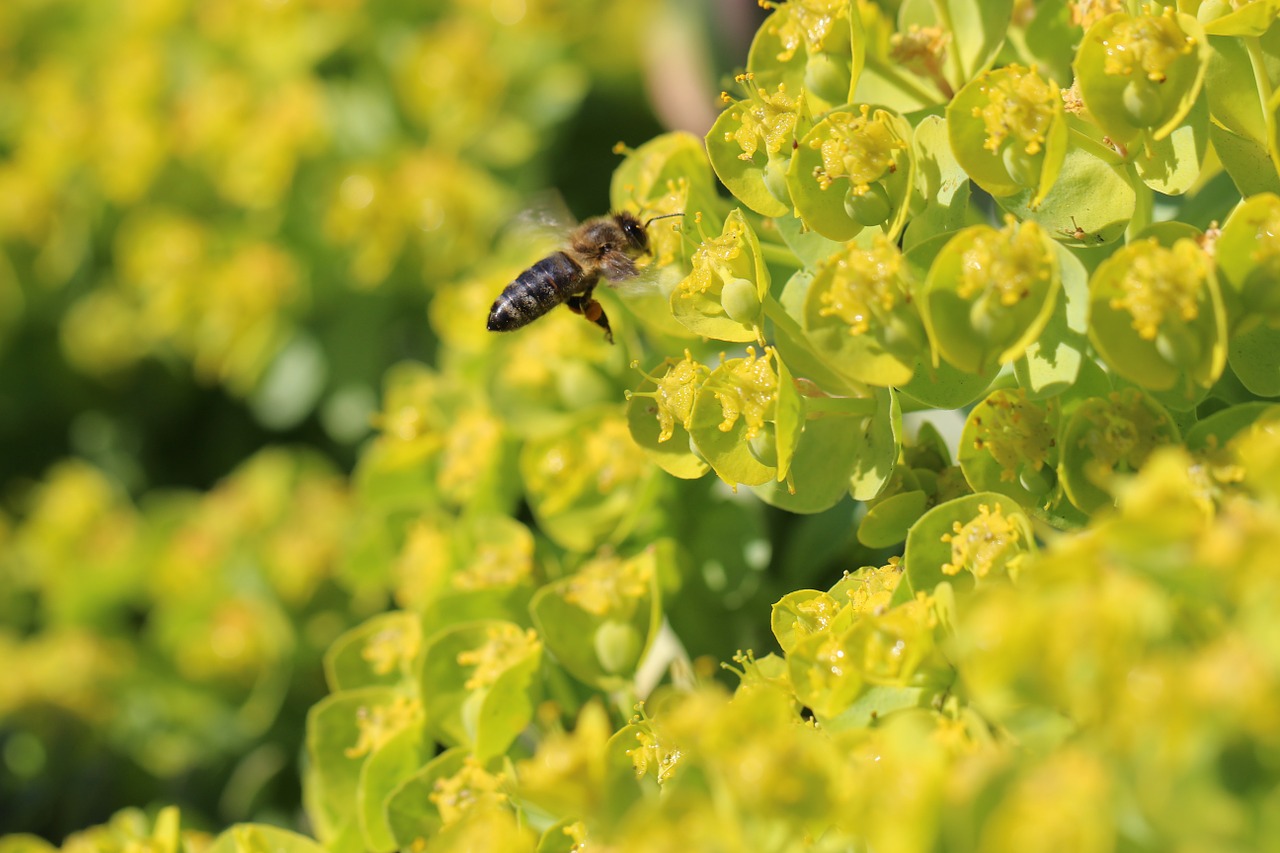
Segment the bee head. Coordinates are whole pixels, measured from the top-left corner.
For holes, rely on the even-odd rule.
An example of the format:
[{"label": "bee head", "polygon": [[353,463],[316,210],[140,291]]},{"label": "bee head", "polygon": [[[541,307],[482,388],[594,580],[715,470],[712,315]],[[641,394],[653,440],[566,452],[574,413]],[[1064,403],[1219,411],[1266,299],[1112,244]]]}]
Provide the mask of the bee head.
[{"label": "bee head", "polygon": [[636,251],[643,252],[648,252],[649,241],[646,229],[639,219],[629,212],[623,211],[616,213],[614,217],[616,223]]}]

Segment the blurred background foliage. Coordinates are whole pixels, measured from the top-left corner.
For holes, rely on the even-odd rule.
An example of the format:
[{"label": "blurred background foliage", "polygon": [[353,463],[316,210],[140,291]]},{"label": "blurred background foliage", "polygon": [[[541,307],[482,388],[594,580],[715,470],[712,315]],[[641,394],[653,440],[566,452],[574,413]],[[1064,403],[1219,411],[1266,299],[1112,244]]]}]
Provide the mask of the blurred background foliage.
[{"label": "blurred background foliage", "polygon": [[[493,255],[493,247],[530,199],[553,187],[578,217],[605,211],[615,142],[638,143],[669,127],[705,132],[724,73],[740,58],[763,12],[747,3],[575,0],[8,0],[0,5],[0,443],[0,714],[0,832],[32,831],[56,840],[129,804],[180,803],[188,825],[255,818],[295,823],[299,796],[296,767],[307,708],[325,694],[319,655],[338,634],[391,603],[413,604],[412,559],[391,560],[401,543],[384,543],[386,520],[411,516],[393,500],[375,525],[356,513],[348,475],[374,421],[396,435],[395,407],[375,419],[384,372],[403,358],[432,362],[474,352],[488,301],[531,258]],[[521,418],[553,382],[567,393],[621,399],[626,362],[579,326],[550,323],[504,355],[510,365],[491,398]],[[454,447],[436,474],[449,507],[467,505],[470,473],[449,478],[448,459],[515,464],[509,438],[505,450]],[[432,403],[430,410],[480,441],[494,416],[480,407]],[[620,420],[587,453],[636,452]],[[464,401],[476,371],[454,370],[437,399]],[[707,525],[739,525],[753,510],[714,505]],[[495,512],[513,511],[516,494],[481,488]],[[423,378],[390,376],[388,395]]]}]

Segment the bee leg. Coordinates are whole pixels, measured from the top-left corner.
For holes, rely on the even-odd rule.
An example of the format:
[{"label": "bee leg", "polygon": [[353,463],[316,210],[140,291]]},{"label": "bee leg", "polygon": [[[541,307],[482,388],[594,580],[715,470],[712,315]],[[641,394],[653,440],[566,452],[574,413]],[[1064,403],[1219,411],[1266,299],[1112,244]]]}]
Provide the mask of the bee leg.
[{"label": "bee leg", "polygon": [[581,295],[569,297],[565,303],[570,310],[583,316],[588,320],[601,327],[605,332],[606,339],[609,343],[613,343],[613,334],[607,317],[601,304],[587,293]]}]

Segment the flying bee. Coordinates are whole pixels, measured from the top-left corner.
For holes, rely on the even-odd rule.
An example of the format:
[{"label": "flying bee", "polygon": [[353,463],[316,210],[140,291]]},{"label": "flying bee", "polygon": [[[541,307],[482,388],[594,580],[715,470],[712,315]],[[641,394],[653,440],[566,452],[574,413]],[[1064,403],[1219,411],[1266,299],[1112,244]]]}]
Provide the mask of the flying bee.
[{"label": "flying bee", "polygon": [[634,260],[649,251],[648,225],[657,219],[683,215],[678,213],[654,217],[643,223],[633,214],[622,211],[584,221],[571,232],[564,248],[549,255],[528,268],[507,285],[492,305],[487,322],[488,331],[510,331],[528,325],[561,303],[603,329],[607,340],[613,342],[612,330],[602,305],[591,296],[601,277],[613,283],[635,278],[640,273]]}]

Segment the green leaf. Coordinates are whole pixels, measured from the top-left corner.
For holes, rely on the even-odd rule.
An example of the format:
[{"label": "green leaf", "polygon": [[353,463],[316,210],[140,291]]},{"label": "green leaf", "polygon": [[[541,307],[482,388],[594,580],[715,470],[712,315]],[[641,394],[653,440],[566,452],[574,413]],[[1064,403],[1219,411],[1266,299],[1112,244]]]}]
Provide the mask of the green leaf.
[{"label": "green leaf", "polygon": [[1087,324],[1089,299],[1087,271],[1073,253],[1059,245],[1056,249],[1062,286],[1061,293],[1044,328],[1022,357],[1013,363],[1019,386],[1028,392],[1033,399],[1042,399],[1059,393],[1075,382],[1082,363],[1088,356]]},{"label": "green leaf", "polygon": [[661,619],[661,601],[658,584],[662,570],[657,561],[671,558],[666,550],[650,548],[631,558],[602,557],[588,564],[576,574],[543,586],[535,595],[530,605],[535,624],[557,662],[576,678],[599,689],[612,690],[629,683],[655,634]]},{"label": "green leaf", "polygon": [[[533,591],[533,586],[494,587],[471,589],[451,589],[433,597],[422,609],[423,635],[429,637],[443,629],[467,622],[490,620],[502,620],[526,626],[531,624],[528,616],[527,605]],[[491,559],[500,560],[508,556],[499,552],[491,554]]]},{"label": "green leaf", "polygon": [[436,740],[449,745],[464,745],[482,760],[504,753],[521,730],[530,722],[542,688],[537,678],[541,660],[541,642],[526,635],[526,629],[509,622],[488,620],[451,626],[428,638],[423,647],[420,689],[428,730]]},{"label": "green leaf", "polygon": [[887,497],[870,506],[858,529],[858,540],[870,548],[889,548],[904,541],[911,527],[928,508],[930,501],[929,495],[921,490],[912,490]]},{"label": "green leaf", "polygon": [[386,806],[393,793],[401,784],[421,767],[427,756],[427,747],[424,743],[422,728],[415,726],[400,731],[370,755],[361,768],[357,794],[357,807],[366,849],[375,853],[388,853],[398,847],[392,827],[387,818]]},{"label": "green leaf", "polygon": [[1069,4],[1064,0],[1041,0],[1034,5],[1034,16],[1025,29],[1025,39],[1026,47],[1041,67],[1046,69],[1060,85],[1068,85],[1073,75],[1070,66],[1075,54],[1074,46],[1078,44],[1083,33],[1079,25],[1073,23]]},{"label": "green leaf", "polygon": [[1030,522],[1016,501],[1007,496],[993,492],[977,492],[938,505],[924,514],[908,533],[903,559],[905,566],[905,580],[913,593],[930,593],[941,584],[948,584],[961,593],[973,587],[975,579],[972,571],[962,570],[955,574],[947,574],[942,567],[954,560],[952,538],[958,534],[957,526],[967,524],[980,516],[984,505],[993,513],[1000,513],[1026,534],[1020,538],[1009,542],[1003,556],[1007,559],[1009,552],[1017,553],[1034,546]]},{"label": "green leaf", "polygon": [[901,393],[929,408],[949,410],[963,407],[981,397],[1000,371],[1000,364],[992,363],[983,373],[972,373],[964,371],[944,361],[935,366],[929,363],[930,355],[925,352],[917,363],[912,380],[900,389]]},{"label": "green leaf", "polygon": [[1266,145],[1236,134],[1217,124],[1211,124],[1209,128],[1210,141],[1221,162],[1242,195],[1248,196],[1265,192],[1280,193],[1280,179]]},{"label": "green leaf", "polygon": [[875,389],[876,413],[861,418],[854,433],[859,440],[854,470],[849,480],[849,492],[855,500],[870,500],[881,494],[895,470],[902,442],[902,424],[901,411],[896,392],[892,389]]},{"label": "green leaf", "polygon": [[206,849],[206,853],[332,853],[332,847],[328,848],[305,836],[272,825],[247,823],[234,825],[223,832]]},{"label": "green leaf", "polygon": [[1263,417],[1280,409],[1276,403],[1258,401],[1231,406],[1201,420],[1186,432],[1184,444],[1191,452],[1222,449],[1236,435]]},{"label": "green leaf", "polygon": [[[786,483],[776,481],[753,488],[753,492],[768,504],[791,512],[807,514],[819,513],[835,505],[852,489],[858,489],[857,496],[877,493],[891,472],[897,451],[890,423],[896,411],[888,389],[876,389],[876,414],[865,415],[866,399],[847,398],[809,397],[802,399],[807,414],[791,464],[789,477]],[[820,404],[823,411],[813,412],[812,407]],[[841,406],[848,406],[851,411],[840,411]]]},{"label": "green leaf", "polygon": [[356,751],[361,740],[360,719],[373,708],[390,706],[400,693],[387,687],[368,687],[332,694],[310,708],[307,716],[306,739],[311,771],[309,778],[308,811],[321,841],[327,843],[359,828],[357,801],[361,768],[367,758],[365,753]]},{"label": "green leaf", "polygon": [[1198,181],[1208,145],[1209,121],[1207,100],[1197,99],[1185,117],[1168,135],[1152,143],[1134,157],[1133,163],[1139,176],[1149,188],[1166,195],[1179,195],[1191,189]]},{"label": "green leaf", "polygon": [[399,849],[414,849],[436,836],[444,823],[432,799],[437,780],[450,777],[458,773],[470,757],[469,751],[459,747],[442,752],[420,769],[403,780],[387,799],[385,805],[386,822]]},{"label": "green leaf", "polygon": [[1275,22],[1280,10],[1280,0],[1256,0],[1237,9],[1222,3],[1204,3],[1200,5],[1199,18],[1207,34],[1215,36],[1255,37],[1263,35]]},{"label": "green leaf", "polygon": [[806,227],[804,223],[792,213],[772,220],[784,242],[804,267],[810,268],[815,267],[822,261],[834,253],[844,248],[844,243],[829,239]]},{"label": "green leaf", "polygon": [[868,728],[885,722],[888,717],[897,711],[914,708],[929,708],[937,694],[936,688],[930,687],[871,685],[842,712],[836,716],[823,721],[824,730],[835,733],[845,731]]},{"label": "green leaf", "polygon": [[1120,238],[1134,213],[1137,196],[1124,170],[1106,162],[1091,150],[1073,143],[1068,149],[1058,179],[1040,204],[1033,209],[1031,190],[996,199],[1000,206],[1021,220],[1038,222],[1050,235],[1059,239],[1073,234],[1077,226],[1094,240],[1109,241]]},{"label": "green leaf", "polygon": [[1276,357],[1280,349],[1280,329],[1267,326],[1257,326],[1252,329],[1232,336],[1228,346],[1228,358],[1232,369],[1243,384],[1253,393],[1261,397],[1280,397],[1280,360]]},{"label": "green leaf", "polygon": [[809,291],[814,277],[810,271],[799,270],[789,279],[779,300],[766,302],[765,311],[773,325],[773,334],[781,359],[785,361],[793,375],[814,383],[828,393],[836,395],[858,395],[865,392],[865,386],[855,377],[843,375],[839,370],[839,365],[829,362],[811,343],[802,325]]},{"label": "green leaf", "polygon": [[959,230],[965,225],[971,193],[968,175],[960,165],[952,151],[947,120],[940,116],[925,116],[915,128],[912,141],[917,167],[917,179],[913,188],[916,198],[912,205],[913,210],[904,233],[902,243],[904,251],[935,235]]},{"label": "green leaf", "polygon": [[404,612],[393,612],[376,616],[342,634],[325,652],[324,663],[327,684],[333,693],[364,687],[391,686],[415,678],[416,657],[415,653],[421,641],[420,621],[417,615]]},{"label": "green leaf", "polygon": [[775,419],[775,437],[777,449],[777,481],[787,482],[796,449],[805,426],[805,414],[801,396],[794,379],[780,357],[777,361],[778,385],[778,397]]},{"label": "green leaf", "polygon": [[1239,39],[1210,35],[1209,42],[1211,49],[1206,73],[1205,88],[1211,113],[1216,123],[1234,135],[1264,146],[1267,138],[1266,121],[1256,86],[1244,83],[1253,80],[1253,70],[1247,49]]}]

